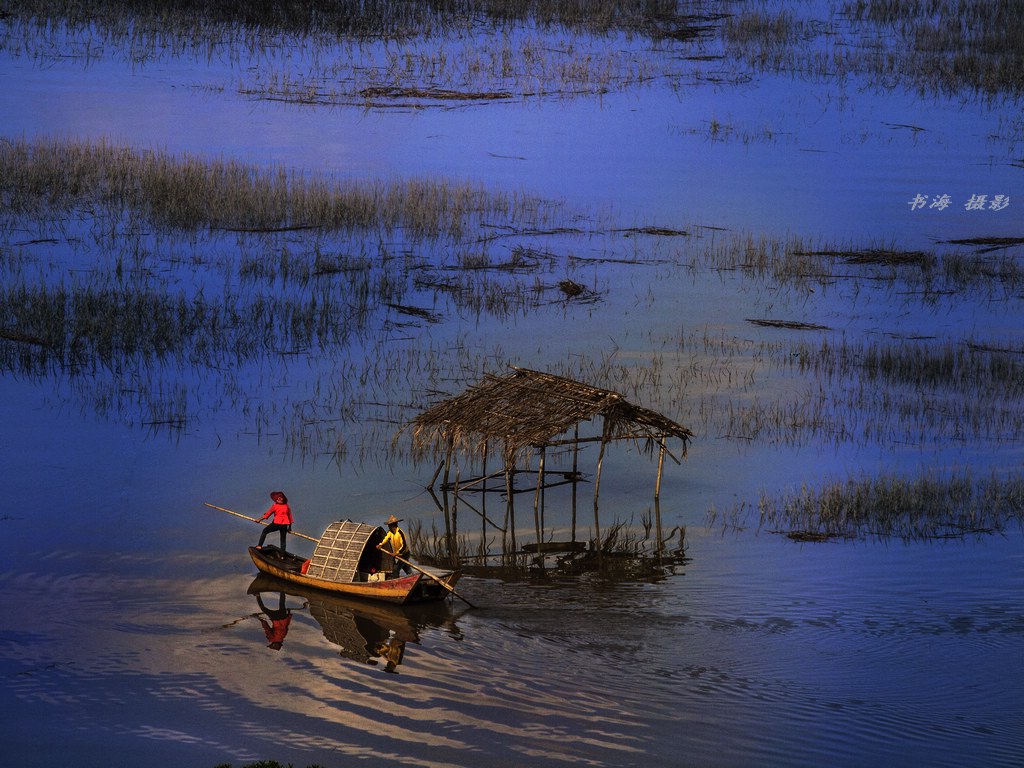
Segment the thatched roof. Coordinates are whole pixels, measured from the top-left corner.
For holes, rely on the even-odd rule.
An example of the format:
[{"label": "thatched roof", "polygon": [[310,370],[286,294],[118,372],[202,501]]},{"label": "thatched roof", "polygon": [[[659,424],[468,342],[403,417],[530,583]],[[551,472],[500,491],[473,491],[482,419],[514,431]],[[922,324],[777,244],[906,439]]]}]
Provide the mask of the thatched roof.
[{"label": "thatched roof", "polygon": [[511,373],[503,377],[489,375],[463,393],[433,406],[416,417],[410,425],[414,454],[433,453],[442,455],[452,448],[468,453],[482,455],[489,446],[503,451],[507,461],[526,449],[573,443],[574,439],[562,437],[578,423],[604,417],[603,430],[599,440],[633,439],[646,442],[650,449],[664,437],[682,439],[684,452],[693,433],[687,428],[654,411],[631,404],[620,394],[562,377],[522,368],[513,368]]}]

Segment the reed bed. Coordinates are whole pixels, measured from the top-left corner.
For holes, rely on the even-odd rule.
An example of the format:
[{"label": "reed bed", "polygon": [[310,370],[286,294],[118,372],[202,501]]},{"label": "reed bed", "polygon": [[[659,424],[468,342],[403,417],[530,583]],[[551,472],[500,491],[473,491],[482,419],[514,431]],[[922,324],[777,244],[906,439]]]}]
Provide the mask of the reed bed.
[{"label": "reed bed", "polygon": [[[754,442],[794,446],[831,444],[839,446],[912,445],[935,450],[950,444],[1012,445],[1024,436],[1024,351],[985,342],[908,340],[852,341],[827,335],[817,341],[794,341],[761,364],[758,383],[740,389],[703,393],[694,409],[706,431],[746,443]],[[795,376],[785,370],[793,365]]]},{"label": "reed bed", "polygon": [[[608,0],[453,0],[418,2],[399,0],[372,0],[348,1],[310,0],[301,3],[283,0],[254,3],[207,3],[196,0],[184,0],[171,6],[154,0],[134,0],[124,3],[101,0],[85,5],[67,0],[26,0],[10,10],[10,15],[38,23],[58,19],[80,26],[96,25],[130,35],[132,23],[153,34],[162,26],[196,38],[209,25],[255,31],[270,29],[296,35],[326,34],[360,38],[397,38],[415,34],[432,36],[468,31],[481,24],[496,25],[530,23],[542,27],[579,28],[596,34],[621,29],[645,35],[678,37],[680,26],[692,25],[702,18],[699,8],[682,15],[675,0],[630,0],[621,3]],[[704,13],[704,20],[713,20],[715,15]]]},{"label": "reed bed", "polygon": [[549,224],[557,207],[514,194],[492,193],[477,185],[420,179],[345,184],[280,168],[261,169],[235,161],[180,157],[160,152],[142,152],[105,142],[71,142],[17,139],[0,142],[0,199],[12,215],[39,218],[46,209],[66,211],[78,206],[107,206],[114,221],[133,215],[153,225],[182,230],[209,229],[250,232],[314,229],[337,232],[405,231],[415,238],[461,237],[466,227],[487,217],[522,219],[541,227]]},{"label": "reed bed", "polygon": [[885,474],[879,476],[827,481],[819,487],[804,486],[792,493],[778,495],[763,493],[755,508],[744,503],[721,516],[713,510],[709,514],[710,523],[741,524],[755,516],[759,528],[781,533],[799,541],[822,541],[835,538],[893,538],[910,541],[965,537],[1004,531],[1010,524],[1024,525],[1024,476],[1017,474],[1006,476],[993,475],[976,480],[969,471],[945,475],[926,472],[911,478]]},{"label": "reed bed", "polygon": [[[848,284],[860,290],[869,285],[876,290],[888,290],[924,304],[932,303],[947,295],[960,300],[966,291],[989,296],[1005,296],[1019,291],[1024,285],[1024,268],[1016,248],[1020,243],[1014,238],[1002,238],[998,248],[993,247],[989,238],[951,243],[962,248],[955,250],[906,250],[889,243],[862,244],[823,242],[812,243],[795,236],[784,239],[746,234],[715,238],[702,250],[690,256],[690,266],[695,270],[710,269],[726,273],[737,273],[779,288],[795,289],[802,294]],[[965,251],[962,246],[975,246]]]},{"label": "reed bed", "polygon": [[813,370],[819,377],[833,380],[855,376],[864,377],[871,383],[886,383],[916,388],[939,388],[967,395],[998,394],[1010,399],[1024,397],[1024,348],[999,348],[987,343],[967,340],[937,342],[924,340],[852,341],[842,339],[837,343],[826,340],[820,346],[798,345],[793,356],[802,372]]},{"label": "reed bed", "polygon": [[[490,372],[504,373],[509,364],[536,364],[462,336],[436,346],[425,329],[451,320],[508,320],[578,301],[616,303],[618,276],[643,264],[659,270],[659,282],[716,272],[803,314],[735,322],[746,330],[694,327],[640,341],[643,353],[583,344],[578,353],[544,364],[550,372],[616,390],[645,407],[682,416],[703,435],[730,439],[742,445],[943,445],[950,441],[1010,444],[1024,436],[1019,343],[1011,339],[849,341],[812,316],[822,303],[852,307],[866,288],[913,308],[998,296],[1000,310],[1014,303],[1021,284],[1016,241],[958,243],[953,253],[904,251],[890,245],[817,243],[746,236],[676,237],[682,230],[605,226],[532,198],[431,181],[337,191],[332,182],[289,171],[135,151],[105,143],[0,142],[0,277],[0,371],[66,381],[79,399],[134,423],[192,424],[214,409],[239,408],[260,440],[276,435],[296,456],[381,462],[404,458],[390,439],[399,426],[439,392],[450,393]],[[265,401],[263,365],[298,359],[311,368],[299,392]],[[573,244],[585,240],[590,251],[603,239],[599,258],[572,259]],[[136,384],[122,393],[112,383],[127,372]]]},{"label": "reed bed", "polygon": [[[311,395],[250,407],[264,381],[241,385],[255,367],[286,358],[329,359],[341,366],[350,354],[403,367],[405,360],[387,351],[389,328],[438,323],[450,312],[505,317],[545,304],[561,294],[556,284],[539,281],[538,271],[551,271],[553,257],[540,260],[533,233],[515,245],[516,231],[560,231],[558,205],[516,194],[491,194],[480,188],[440,181],[354,185],[349,188],[281,169],[262,170],[236,163],[137,151],[103,142],[0,141],[0,301],[0,371],[37,379],[54,378],[87,409],[133,423],[179,426],[196,422],[205,410],[246,407],[258,436],[285,435],[284,444],[298,455],[344,456],[353,443],[339,435],[358,415],[352,400],[381,401],[329,380],[315,382]],[[508,233],[511,259],[493,260],[480,230],[482,220]],[[466,236],[482,268],[461,273],[468,252],[457,237]],[[394,370],[373,372],[381,381],[408,380]],[[460,277],[451,285],[437,284],[447,270]],[[430,308],[419,316],[402,309],[419,305]],[[367,387],[368,370],[356,376]],[[127,376],[133,387],[118,387]]]},{"label": "reed bed", "polygon": [[343,345],[357,329],[350,304],[334,291],[316,292],[307,298],[279,297],[272,299],[258,296],[245,300],[239,295],[227,294],[217,299],[155,293],[142,290],[85,287],[77,288],[16,285],[0,289],[6,323],[19,330],[4,332],[10,343],[0,346],[0,370],[17,372],[21,375],[41,375],[56,369],[78,372],[121,371],[125,368],[164,364],[213,367],[226,359],[243,362],[292,351],[330,348]]},{"label": "reed bed", "polygon": [[[487,259],[482,268],[455,272],[452,279],[416,260],[317,254],[311,256],[281,251],[277,262],[250,256],[216,265],[237,288],[193,295],[149,285],[146,268],[134,268],[122,279],[101,270],[74,286],[33,284],[24,277],[4,283],[5,318],[0,346],[3,370],[40,377],[67,371],[79,377],[132,370],[142,389],[162,387],[162,366],[217,371],[227,362],[241,371],[270,359],[327,355],[346,372],[318,382],[310,396],[258,407],[253,416],[260,435],[283,434],[298,455],[354,456],[359,462],[402,458],[379,449],[437,386],[449,392],[483,375],[522,361],[466,343],[440,348],[390,344],[381,319],[405,329],[446,320],[435,301],[440,297],[473,316],[507,317],[541,308],[556,287],[545,284],[519,260],[525,279]],[[620,391],[643,405],[685,417],[703,433],[750,444],[941,445],[951,440],[1011,443],[1022,438],[1020,349],[1001,340],[945,341],[848,341],[817,329],[797,328],[798,337],[752,338],[704,328],[680,333],[674,348],[638,356],[611,349],[572,356],[551,367],[552,372]],[[339,435],[356,424],[367,436],[363,443]],[[96,382],[97,402],[110,400],[110,390]],[[410,403],[404,381],[420,382]],[[409,306],[424,308],[430,318],[400,310]],[[426,291],[436,298],[425,303],[412,299]],[[273,299],[262,289],[276,283]],[[252,395],[233,395],[229,399],[249,400]],[[210,399],[223,409],[224,397]],[[132,397],[121,410],[136,407]]]},{"label": "reed bed", "polygon": [[836,6],[825,19],[797,16],[793,4],[764,0],[728,18],[721,29],[727,55],[759,71],[778,72],[829,80],[863,77],[879,88],[905,87],[929,95],[977,95],[987,98],[1018,97],[1024,93],[1024,45],[1024,22],[1017,4],[1008,0],[996,2],[945,0],[924,4],[915,0],[854,0]]},{"label": "reed bed", "polygon": [[818,8],[764,0],[735,9],[705,2],[682,5],[668,0],[635,0],[625,3],[572,0],[471,0],[415,3],[386,0],[363,2],[176,3],[171,7],[150,0],[127,3],[100,2],[87,5],[62,0],[32,0],[15,4],[0,27],[0,46],[12,54],[37,58],[76,57],[84,62],[116,55],[138,66],[170,56],[227,62],[233,71],[218,88],[252,97],[308,104],[422,107],[511,98],[574,98],[658,84],[680,89],[699,82],[745,81],[752,70],[831,81],[863,78],[878,88],[913,88],[925,94],[1018,98],[1024,91],[1024,22],[1015,3],[947,0],[924,5],[914,0],[853,0],[821,12]]},{"label": "reed bed", "polygon": [[249,97],[319,105],[403,106],[490,101],[500,98],[571,98],[661,82],[679,82],[693,77],[663,50],[677,43],[689,47],[706,37],[720,15],[697,8],[681,14],[673,1],[639,0],[629,3],[560,1],[548,2],[495,0],[434,3],[376,0],[372,2],[223,4],[212,6],[189,2],[168,7],[154,2],[78,4],[53,0],[18,4],[0,31],[0,45],[11,53],[46,61],[55,55],[80,58],[86,64],[97,58],[117,56],[139,65],[173,56],[228,63],[232,72],[217,90],[233,90]]}]

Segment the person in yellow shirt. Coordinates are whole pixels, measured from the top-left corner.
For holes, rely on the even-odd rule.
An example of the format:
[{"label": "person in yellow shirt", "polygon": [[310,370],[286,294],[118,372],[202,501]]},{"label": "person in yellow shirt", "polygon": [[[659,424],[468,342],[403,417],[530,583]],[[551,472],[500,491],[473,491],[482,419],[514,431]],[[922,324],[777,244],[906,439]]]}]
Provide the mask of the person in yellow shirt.
[{"label": "person in yellow shirt", "polygon": [[[411,553],[406,535],[397,524],[403,521],[392,515],[387,520],[388,531],[379,545],[385,552],[390,552],[408,560]],[[411,567],[395,558],[392,574],[393,578],[398,578],[403,570],[408,574],[412,573]]]}]

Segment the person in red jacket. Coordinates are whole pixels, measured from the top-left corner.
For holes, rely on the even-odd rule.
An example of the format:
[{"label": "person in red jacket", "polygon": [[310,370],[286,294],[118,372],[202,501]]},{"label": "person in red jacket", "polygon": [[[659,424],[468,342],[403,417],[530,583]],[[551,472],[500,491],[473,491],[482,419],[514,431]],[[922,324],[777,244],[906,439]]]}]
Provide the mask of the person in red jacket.
[{"label": "person in red jacket", "polygon": [[257,549],[262,548],[266,537],[272,532],[277,530],[280,534],[281,551],[286,551],[286,535],[291,529],[293,519],[286,495],[280,491],[275,491],[270,494],[273,504],[260,520],[264,520],[273,515],[273,522],[265,527],[260,537]]}]

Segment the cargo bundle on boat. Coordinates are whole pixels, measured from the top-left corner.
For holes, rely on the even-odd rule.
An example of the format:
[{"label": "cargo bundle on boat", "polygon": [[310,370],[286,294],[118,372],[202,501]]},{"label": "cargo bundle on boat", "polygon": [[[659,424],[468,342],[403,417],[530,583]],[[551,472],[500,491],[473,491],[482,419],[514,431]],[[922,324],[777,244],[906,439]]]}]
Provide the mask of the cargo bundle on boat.
[{"label": "cargo bundle on boat", "polygon": [[272,546],[249,548],[250,557],[261,572],[296,585],[364,598],[399,604],[440,600],[451,594],[459,575],[458,571],[416,566],[413,574],[395,578],[391,576],[391,557],[377,548],[385,535],[383,528],[363,523],[339,521],[330,525],[319,539],[312,558],[306,559]]}]

